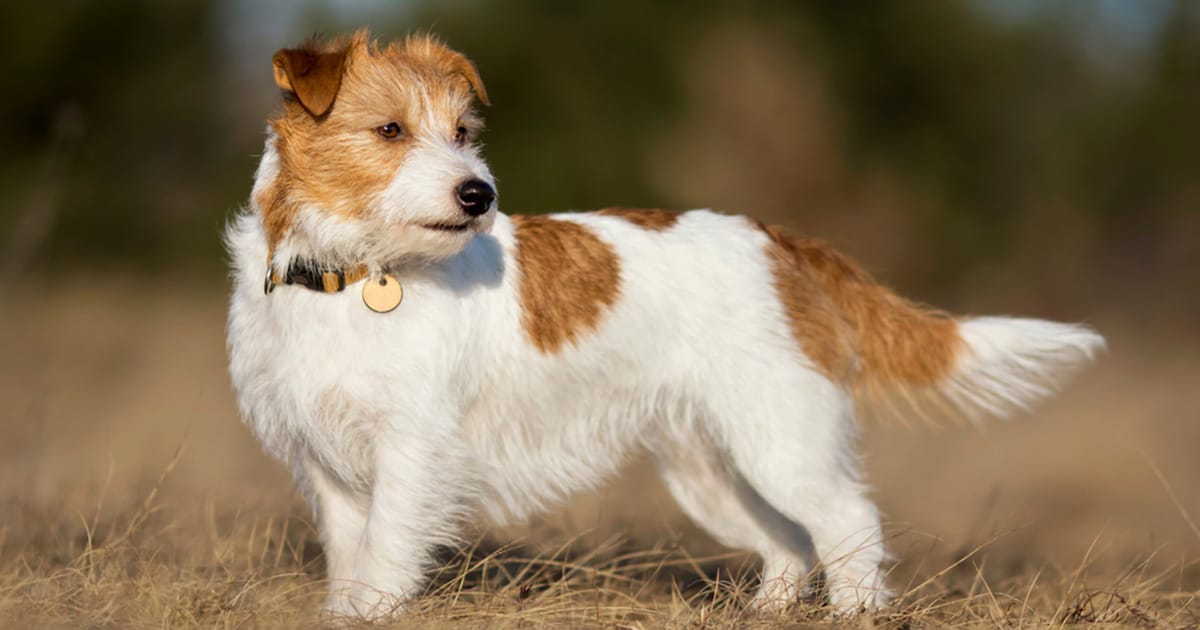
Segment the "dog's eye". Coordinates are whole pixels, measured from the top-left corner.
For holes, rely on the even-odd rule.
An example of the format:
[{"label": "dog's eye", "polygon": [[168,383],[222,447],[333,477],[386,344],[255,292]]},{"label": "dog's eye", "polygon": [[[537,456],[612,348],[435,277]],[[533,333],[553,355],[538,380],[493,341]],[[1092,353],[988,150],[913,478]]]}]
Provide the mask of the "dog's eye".
[{"label": "dog's eye", "polygon": [[456,130],[454,137],[455,143],[460,145],[466,142],[468,138],[468,130],[463,126],[459,126]]},{"label": "dog's eye", "polygon": [[375,132],[381,137],[385,139],[392,140],[400,137],[403,133],[403,127],[398,123],[394,122],[390,122],[375,129]]}]

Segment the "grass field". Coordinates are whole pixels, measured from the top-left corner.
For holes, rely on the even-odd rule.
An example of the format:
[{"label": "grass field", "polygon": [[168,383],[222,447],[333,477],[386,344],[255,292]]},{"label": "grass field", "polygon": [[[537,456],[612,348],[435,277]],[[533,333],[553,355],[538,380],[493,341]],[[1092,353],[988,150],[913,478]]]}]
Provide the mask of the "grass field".
[{"label": "grass field", "polygon": [[[816,604],[801,605],[781,616],[758,616],[741,605],[755,582],[753,559],[717,546],[679,515],[645,462],[635,462],[614,484],[520,530],[470,533],[475,544],[447,555],[426,596],[396,620],[396,626],[794,627],[799,624],[1036,626],[1092,623],[1181,628],[1200,625],[1200,330],[1172,333],[1101,312],[1092,321],[1110,337],[1111,352],[1061,397],[1031,417],[978,429],[867,426],[863,444],[869,480],[886,518],[894,563],[888,582],[902,594],[885,614],[833,620]],[[237,418],[224,367],[222,288],[203,291],[163,282],[98,280],[53,287],[23,286],[0,302],[0,401],[0,626],[308,627],[320,621],[323,565],[310,519],[283,469],[264,455]]]}]

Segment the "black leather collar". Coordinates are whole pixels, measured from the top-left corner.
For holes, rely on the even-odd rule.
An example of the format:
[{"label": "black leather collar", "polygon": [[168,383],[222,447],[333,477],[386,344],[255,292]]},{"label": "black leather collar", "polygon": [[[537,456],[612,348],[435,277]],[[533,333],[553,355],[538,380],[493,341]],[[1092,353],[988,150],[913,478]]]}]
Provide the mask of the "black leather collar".
[{"label": "black leather collar", "polygon": [[269,294],[279,285],[300,286],[310,290],[328,293],[335,293],[344,290],[347,285],[359,281],[367,276],[367,267],[362,265],[349,269],[321,265],[313,261],[296,259],[292,262],[284,273],[280,274],[268,267],[264,285],[264,293]]}]

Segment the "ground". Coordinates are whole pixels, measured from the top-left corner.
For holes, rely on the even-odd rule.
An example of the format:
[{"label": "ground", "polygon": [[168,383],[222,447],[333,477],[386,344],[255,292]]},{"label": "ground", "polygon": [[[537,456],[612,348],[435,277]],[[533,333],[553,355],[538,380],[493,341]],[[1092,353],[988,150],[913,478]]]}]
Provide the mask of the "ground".
[{"label": "ground", "polygon": [[[1200,625],[1200,375],[1198,331],[1166,331],[1102,312],[1092,322],[1110,337],[1111,351],[1059,398],[1028,417],[982,427],[864,426],[862,447],[868,480],[885,515],[894,562],[888,582],[901,594],[892,610],[838,620],[813,602],[779,615],[758,615],[742,606],[755,581],[753,559],[715,544],[678,513],[644,461],[636,461],[609,488],[577,497],[568,508],[516,530],[469,532],[465,549],[448,551],[427,595],[395,621],[397,626],[794,627],[798,625],[1052,625],[1083,623],[1181,627]],[[224,368],[224,288],[196,282],[96,277],[68,283],[20,286],[0,297],[0,401],[0,618],[8,625],[95,626],[310,626],[321,620],[323,562],[310,518],[282,468],[264,455],[239,421]]]}]

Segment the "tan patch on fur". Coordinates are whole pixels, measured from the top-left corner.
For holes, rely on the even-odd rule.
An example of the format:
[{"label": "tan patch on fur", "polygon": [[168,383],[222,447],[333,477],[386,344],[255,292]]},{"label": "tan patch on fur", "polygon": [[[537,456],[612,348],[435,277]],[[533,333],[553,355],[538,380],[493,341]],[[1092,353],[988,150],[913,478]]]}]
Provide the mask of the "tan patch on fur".
[{"label": "tan patch on fur", "polygon": [[789,237],[778,228],[757,224],[770,238],[767,248],[778,293],[790,320],[793,336],[822,371],[834,381],[860,386],[882,383],[886,386],[930,386],[946,377],[952,370],[962,345],[956,322],[948,313],[914,304],[874,281],[871,276],[846,257],[819,241]]},{"label": "tan patch on fur", "polygon": [[596,214],[619,217],[644,229],[655,231],[663,231],[675,226],[682,213],[659,209],[639,209],[614,207],[597,210]]},{"label": "tan patch on fur", "polygon": [[288,203],[284,194],[280,176],[277,174],[272,180],[253,197],[252,202],[260,211],[268,243],[269,251],[273,252],[280,239],[294,220],[297,209],[296,203]]},{"label": "tan patch on fur", "polygon": [[[458,127],[465,127],[471,139],[482,129],[482,121],[471,109],[475,98],[487,103],[486,91],[472,62],[429,36],[414,36],[382,48],[363,30],[341,40],[310,42],[300,49],[279,51],[274,60],[277,83],[292,94],[269,122],[277,137],[279,172],[276,182],[254,201],[259,204],[270,247],[274,248],[293,225],[299,208],[309,203],[323,211],[350,218],[365,217],[373,201],[385,189],[415,137],[454,138]],[[391,141],[379,137],[373,130],[393,122],[400,124],[406,133]],[[309,69],[304,88],[297,83],[301,67]]]},{"label": "tan patch on fur", "polygon": [[522,309],[522,322],[528,338],[543,353],[554,353],[565,344],[577,342],[580,336],[596,328],[605,310],[614,304],[619,294],[620,272],[619,260],[614,250],[586,227],[577,223],[540,216],[518,216],[511,217],[515,227],[516,261],[520,271],[519,292]]}]

